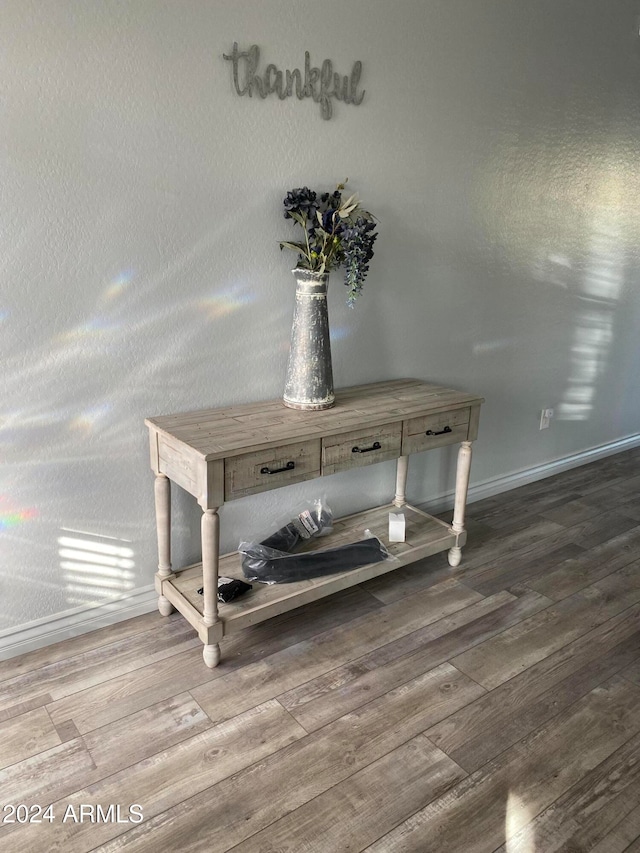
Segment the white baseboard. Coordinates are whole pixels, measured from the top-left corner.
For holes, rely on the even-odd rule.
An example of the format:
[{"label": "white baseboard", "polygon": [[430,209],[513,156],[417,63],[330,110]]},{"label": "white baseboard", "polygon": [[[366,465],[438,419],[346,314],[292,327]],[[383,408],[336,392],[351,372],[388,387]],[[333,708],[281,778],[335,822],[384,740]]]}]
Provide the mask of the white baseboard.
[{"label": "white baseboard", "polygon": [[[519,487],[595,461],[599,459],[632,449],[640,446],[640,433],[564,457],[550,462],[474,484],[469,487],[467,502],[471,503],[506,492]],[[445,512],[454,506],[454,490],[449,491],[418,506],[430,513]]]},{"label": "white baseboard", "polygon": [[150,612],[157,608],[157,594],[152,584],[132,591],[125,597],[105,605],[77,608],[27,623],[23,625],[0,632],[0,660],[4,660],[122,621]]},{"label": "white baseboard", "polygon": [[[78,608],[48,617],[0,632],[0,661],[124,620],[153,611],[157,606],[157,594],[151,585],[133,591],[126,597],[112,603],[91,608]],[[469,503],[493,496],[614,454],[640,446],[640,433],[566,457],[554,461],[471,485],[468,494]],[[450,491],[419,505],[430,513],[443,512],[453,507],[454,492]]]}]

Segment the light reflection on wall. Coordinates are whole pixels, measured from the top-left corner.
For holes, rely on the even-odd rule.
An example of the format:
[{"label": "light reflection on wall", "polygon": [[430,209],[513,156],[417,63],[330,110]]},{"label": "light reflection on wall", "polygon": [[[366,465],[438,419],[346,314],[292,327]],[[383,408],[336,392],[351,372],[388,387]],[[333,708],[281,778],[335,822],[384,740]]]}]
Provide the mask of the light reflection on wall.
[{"label": "light reflection on wall", "polygon": [[[584,149],[549,145],[543,127],[531,129],[525,140],[506,133],[493,148],[478,186],[479,210],[488,238],[507,262],[510,273],[557,289],[555,294],[540,288],[540,299],[570,313],[557,335],[552,312],[545,317],[546,325],[539,324],[544,312],[532,315],[529,329],[539,346],[540,361],[548,370],[548,383],[540,392],[539,404],[554,406],[556,420],[583,422],[593,418],[610,366],[627,278],[627,259],[637,252],[640,224],[636,202],[640,179],[634,147],[622,135],[596,140],[588,135],[583,138]],[[498,340],[474,346],[474,352],[480,356],[503,347]],[[511,175],[510,183],[504,183],[503,175]],[[532,296],[529,304],[537,307]]]},{"label": "light reflection on wall", "polygon": [[620,248],[620,235],[611,212],[604,211],[592,234],[589,262],[582,283],[582,292],[578,295],[579,309],[576,313],[573,337],[569,353],[569,369],[566,388],[555,415],[560,419],[577,421],[588,419],[593,409],[599,381],[603,376],[607,366],[608,356],[614,337],[614,322],[624,282],[623,259]]},{"label": "light reflection on wall", "polygon": [[[260,298],[246,277],[229,276],[214,287],[209,276],[204,286],[172,287],[161,301],[157,289],[168,276],[180,277],[182,260],[178,258],[168,267],[163,263],[145,270],[122,265],[100,282],[87,282],[93,290],[67,313],[49,298],[39,335],[30,334],[30,311],[19,313],[0,306],[1,350],[3,357],[3,392],[0,404],[0,449],[3,460],[0,509],[0,580],[19,567],[24,579],[39,579],[35,596],[26,585],[12,585],[0,608],[0,630],[70,608],[112,604],[132,590],[146,585],[157,562],[153,533],[151,483],[143,418],[161,408],[196,407],[189,395],[211,385],[209,361],[198,356],[212,346],[227,353],[235,345],[241,353],[244,341],[224,322]],[[210,252],[213,237],[210,233],[184,260],[192,263],[199,251]],[[92,532],[62,535],[83,540],[74,544],[58,542],[61,529]],[[209,335],[214,321],[219,326],[218,338]],[[177,507],[178,524],[188,505]],[[256,384],[263,379],[256,370]]]},{"label": "light reflection on wall", "polygon": [[[223,319],[254,302],[257,297],[245,281],[230,281],[203,298],[187,300],[178,294],[174,303],[155,304],[149,311],[149,297],[157,283],[153,275],[143,282],[132,269],[125,269],[111,279],[97,299],[94,311],[79,322],[69,324],[40,346],[33,347],[29,361],[10,354],[5,361],[6,391],[0,416],[0,446],[25,448],[22,464],[36,464],[35,454],[26,447],[49,447],[45,464],[50,464],[54,444],[63,459],[94,457],[94,446],[77,442],[79,438],[99,435],[110,440],[110,450],[121,455],[132,446],[132,435],[120,410],[120,400],[127,395],[147,397],[158,373],[171,364],[175,374],[181,361],[192,361],[191,341],[207,321]],[[39,389],[37,399],[33,400],[23,392],[37,381]],[[139,360],[143,339],[145,360]],[[171,328],[180,328],[180,335],[170,334]],[[112,365],[119,369],[115,383]],[[141,404],[139,420],[147,406]],[[0,309],[0,320],[9,316]],[[137,310],[141,305],[146,306],[143,314]],[[149,341],[158,342],[155,350]]]},{"label": "light reflection on wall", "polygon": [[106,537],[62,528],[62,534],[58,538],[58,555],[65,586],[67,602],[72,606],[90,606],[104,604],[118,599],[134,586],[135,572],[134,551],[125,540],[116,540]]},{"label": "light reflection on wall", "polygon": [[104,317],[96,316],[86,322],[64,332],[57,338],[57,343],[62,344],[67,344],[75,342],[81,342],[83,339],[90,338],[107,333],[118,331],[118,325],[114,324]]},{"label": "light reflection on wall", "polygon": [[331,341],[338,341],[345,340],[352,332],[352,328],[346,325],[332,324],[330,327],[330,337]]}]

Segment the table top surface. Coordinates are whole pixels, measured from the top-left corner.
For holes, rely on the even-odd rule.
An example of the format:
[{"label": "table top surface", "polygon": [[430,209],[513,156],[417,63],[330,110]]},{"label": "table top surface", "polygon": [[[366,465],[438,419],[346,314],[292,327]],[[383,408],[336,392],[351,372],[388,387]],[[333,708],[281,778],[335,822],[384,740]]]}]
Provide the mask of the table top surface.
[{"label": "table top surface", "polygon": [[285,407],[281,399],[147,418],[145,424],[170,440],[186,445],[208,460],[234,455],[259,446],[316,439],[346,431],[464,407],[484,403],[483,397],[414,379],[397,379],[336,390],[335,407],[318,411],[300,411]]}]

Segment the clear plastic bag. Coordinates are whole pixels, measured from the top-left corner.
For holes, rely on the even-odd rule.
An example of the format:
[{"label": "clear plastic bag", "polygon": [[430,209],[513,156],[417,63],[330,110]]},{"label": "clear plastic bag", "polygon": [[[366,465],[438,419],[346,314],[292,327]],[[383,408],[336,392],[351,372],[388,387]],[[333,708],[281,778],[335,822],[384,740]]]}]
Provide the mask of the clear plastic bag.
[{"label": "clear plastic bag", "polygon": [[310,539],[327,535],[333,530],[333,513],[324,500],[319,498],[315,501],[308,503],[302,511],[292,519],[280,526],[278,530],[261,540],[259,544],[269,549],[282,552],[291,552],[302,543]]},{"label": "clear plastic bag", "polygon": [[276,532],[259,543],[241,542],[238,548],[242,558],[243,573],[248,580],[269,584],[295,582],[349,570],[388,559],[393,559],[381,541],[370,535],[357,542],[318,551],[308,551],[301,553],[292,553],[306,540],[329,533],[333,527],[331,511],[320,499],[313,506],[313,510],[306,510]]}]

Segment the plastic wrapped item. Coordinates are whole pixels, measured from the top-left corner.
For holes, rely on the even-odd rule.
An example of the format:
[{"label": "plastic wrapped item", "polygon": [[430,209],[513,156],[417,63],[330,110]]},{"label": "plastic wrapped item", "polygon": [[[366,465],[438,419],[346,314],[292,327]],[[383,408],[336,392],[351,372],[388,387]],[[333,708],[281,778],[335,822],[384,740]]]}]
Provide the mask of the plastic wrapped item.
[{"label": "plastic wrapped item", "polygon": [[269,584],[295,582],[346,571],[393,558],[379,539],[370,535],[360,541],[319,551],[308,551],[298,554],[292,553],[303,542],[310,538],[328,533],[333,528],[330,511],[318,501],[312,514],[316,530],[312,532],[307,525],[302,524],[306,536],[301,531],[301,514],[290,523],[259,543],[240,542],[238,550],[242,557],[242,570],[247,579]]},{"label": "plastic wrapped item", "polygon": [[278,530],[261,541],[260,545],[273,550],[285,552],[291,552],[304,541],[329,534],[333,528],[333,519],[331,510],[321,498],[309,505],[295,517],[282,526]]},{"label": "plastic wrapped item", "polygon": [[289,554],[264,547],[258,544],[241,543],[239,550],[242,554],[242,566],[244,575],[247,579],[269,584],[295,582],[350,570],[391,558],[389,552],[378,538],[372,537],[353,543],[328,549],[297,554]]}]

